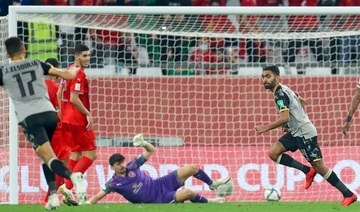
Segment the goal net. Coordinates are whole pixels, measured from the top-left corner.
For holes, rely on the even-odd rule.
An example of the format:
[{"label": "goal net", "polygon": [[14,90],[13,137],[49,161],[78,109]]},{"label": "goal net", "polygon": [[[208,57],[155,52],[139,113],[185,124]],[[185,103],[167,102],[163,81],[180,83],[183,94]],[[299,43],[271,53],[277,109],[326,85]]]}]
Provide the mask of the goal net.
[{"label": "goal net", "polygon": [[[9,164],[9,102],[8,96],[2,87],[0,89],[0,201],[1,203],[5,202],[9,202],[9,184],[10,186],[9,173],[10,169]],[[0,17],[0,67],[8,62],[5,51],[4,43],[4,39],[8,37],[8,22],[6,17]]]},{"label": "goal net", "polygon": [[[356,87],[359,64],[360,24],[358,11],[353,8],[342,9],[316,8],[207,8],[100,7],[18,7],[15,16],[18,23],[18,31],[14,33],[23,39],[28,50],[27,57],[43,60],[49,57],[59,58],[63,69],[73,63],[74,46],[78,43],[86,43],[91,49],[91,65],[86,71],[91,87],[91,107],[97,138],[97,159],[87,173],[86,180],[89,197],[95,194],[113,174],[107,163],[109,155],[118,152],[124,154],[127,161],[144,151],[131,145],[132,136],[140,133],[158,149],[142,169],[154,178],[162,176],[186,164],[197,164],[214,179],[230,174],[236,187],[233,195],[227,197],[227,201],[265,201],[263,193],[266,188],[275,187],[281,190],[283,201],[335,201],[343,199],[341,194],[318,175],[310,189],[305,192],[303,185],[306,176],[297,170],[278,165],[269,159],[267,153],[270,147],[282,134],[278,129],[261,135],[256,135],[254,128],[276,120],[277,114],[271,93],[265,90],[260,79],[261,67],[267,64],[275,64],[280,66],[282,83],[288,85],[307,100],[306,111],[318,130],[318,136],[326,164],[357,194],[360,190],[360,148],[356,133],[360,128],[355,118],[352,124],[350,136],[342,136],[341,127]],[[40,163],[30,146],[20,133],[18,154],[19,170],[19,203],[39,203],[47,188],[41,169]],[[185,187],[210,198],[216,195],[201,181],[191,178],[185,183]],[[1,155],[0,170],[1,185],[7,186],[7,155]],[[126,202],[121,196],[114,194],[105,198],[103,202]],[[6,137],[1,136],[1,151],[5,151],[8,145]],[[0,196],[1,202],[7,202],[7,190],[1,189]],[[296,152],[292,156],[308,165],[300,153]],[[1,119],[6,119],[7,111],[5,105],[1,110]],[[0,132],[7,134],[7,128],[2,126]],[[2,104],[6,104],[7,97],[2,96]]]}]

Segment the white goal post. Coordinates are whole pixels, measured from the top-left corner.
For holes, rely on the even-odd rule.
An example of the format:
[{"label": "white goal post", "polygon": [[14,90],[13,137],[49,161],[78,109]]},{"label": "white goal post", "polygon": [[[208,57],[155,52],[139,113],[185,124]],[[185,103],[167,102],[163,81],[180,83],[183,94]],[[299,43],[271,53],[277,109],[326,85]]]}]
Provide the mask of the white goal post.
[{"label": "white goal post", "polygon": [[[360,50],[354,50],[355,46],[360,44],[359,7],[158,7],[10,6],[8,17],[4,19],[8,30],[8,36],[21,36],[28,47],[28,57],[56,55],[64,68],[73,62],[68,51],[61,53],[63,43],[86,42],[91,48],[93,61],[87,73],[91,82],[91,104],[99,150],[97,160],[87,174],[88,195],[93,195],[112,173],[107,164],[108,156],[118,150],[132,157],[139,153],[139,149],[128,146],[132,136],[141,133],[158,148],[156,155],[142,168],[155,178],[183,165],[197,162],[213,179],[231,173],[235,184],[235,194],[229,197],[229,201],[263,201],[263,190],[274,186],[280,188],[283,201],[333,201],[341,198],[338,192],[317,175],[313,189],[305,193],[301,186],[305,176],[298,172],[275,164],[267,157],[268,148],[282,133],[275,131],[258,137],[253,130],[256,125],[273,120],[276,113],[271,96],[264,90],[258,77],[262,66],[269,64],[279,64],[284,82],[309,99],[308,113],[318,129],[320,141],[328,165],[335,170],[354,192],[360,192],[359,178],[360,144],[355,137],[342,137],[338,131],[351,99],[357,80],[354,74],[360,73]],[[8,144],[0,143],[0,152],[9,157],[7,161],[0,161],[0,181],[6,186],[0,187],[0,202],[13,204],[30,203],[39,203],[46,187],[38,165],[39,161],[19,133],[13,109],[9,103],[8,110],[0,109],[1,115],[9,114],[8,128],[0,129],[1,134],[9,134]],[[41,43],[32,38],[38,32],[30,30],[32,22],[56,27],[57,35],[45,42],[48,48],[53,43],[57,46],[52,50],[42,49],[37,52],[33,48]],[[206,186],[195,180],[186,182],[187,187],[210,197],[214,195]],[[116,40],[116,36],[122,39],[115,41],[117,47],[107,46],[109,37]],[[69,28],[80,30],[72,35],[61,36]],[[105,202],[118,202],[119,196],[110,196]],[[28,23],[29,34],[23,34],[25,26],[19,23]],[[360,126],[353,122],[353,132],[360,131]],[[113,37],[99,32],[115,32]],[[0,101],[4,106],[9,102],[2,97]],[[295,157],[305,163],[300,154],[296,153]],[[359,43],[351,44],[353,39],[358,39]],[[0,37],[2,47],[5,37]],[[325,195],[318,194],[320,188]],[[317,26],[312,28],[309,23]]]}]

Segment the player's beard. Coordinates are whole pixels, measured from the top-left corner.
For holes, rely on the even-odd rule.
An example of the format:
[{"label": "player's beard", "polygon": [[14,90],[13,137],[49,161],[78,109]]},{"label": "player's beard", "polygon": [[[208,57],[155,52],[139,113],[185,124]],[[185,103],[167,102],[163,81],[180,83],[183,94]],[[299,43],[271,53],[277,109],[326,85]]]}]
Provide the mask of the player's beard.
[{"label": "player's beard", "polygon": [[121,168],[119,172],[119,173],[123,175],[126,174],[126,168]]},{"label": "player's beard", "polygon": [[275,86],[276,85],[276,81],[275,80],[270,83],[264,83],[264,87],[267,89],[272,90]]}]

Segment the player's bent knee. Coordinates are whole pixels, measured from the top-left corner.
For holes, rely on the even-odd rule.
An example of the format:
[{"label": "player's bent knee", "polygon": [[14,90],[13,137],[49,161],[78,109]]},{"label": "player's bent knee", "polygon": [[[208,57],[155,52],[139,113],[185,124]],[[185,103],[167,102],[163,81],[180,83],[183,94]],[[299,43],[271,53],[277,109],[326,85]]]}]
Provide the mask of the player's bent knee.
[{"label": "player's bent knee", "polygon": [[193,165],[189,165],[189,167],[193,172],[197,173],[199,171],[200,167],[197,165],[191,164]]},{"label": "player's bent knee", "polygon": [[40,146],[36,149],[36,151],[38,155],[43,161],[44,163],[48,163],[48,161],[52,158],[56,158],[56,156],[51,147],[49,142],[46,142]]},{"label": "player's bent knee", "polygon": [[323,176],[325,174],[326,174],[329,169],[324,163],[322,160],[317,160],[319,161],[311,162],[312,167],[314,168],[316,172]]},{"label": "player's bent knee", "polygon": [[90,159],[94,161],[97,157],[96,150],[91,150],[93,151],[86,151],[84,155]]},{"label": "player's bent knee", "polygon": [[269,158],[275,162],[276,162],[279,156],[279,154],[275,153],[270,150],[268,153]]},{"label": "player's bent knee", "polygon": [[196,192],[195,194],[192,190],[188,189],[182,189],[184,190],[179,190],[176,192],[175,199],[176,202],[183,202],[187,200],[191,200],[195,198],[196,196]]}]

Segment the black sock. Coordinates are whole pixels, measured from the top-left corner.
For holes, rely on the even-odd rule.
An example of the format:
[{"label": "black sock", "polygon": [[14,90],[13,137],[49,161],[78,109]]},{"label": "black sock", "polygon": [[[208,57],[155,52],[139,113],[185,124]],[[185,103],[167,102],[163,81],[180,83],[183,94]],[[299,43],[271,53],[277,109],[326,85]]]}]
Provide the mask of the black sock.
[{"label": "black sock", "polygon": [[306,174],[310,171],[310,167],[307,166],[297,161],[290,156],[286,154],[282,154],[281,157],[280,161],[278,161],[278,163],[283,165],[297,169],[301,171],[305,174]]},{"label": "black sock", "polygon": [[42,164],[43,171],[45,176],[45,178],[49,187],[50,195],[51,195],[57,192],[56,185],[55,175],[54,172],[50,170],[50,169],[46,164]]},{"label": "black sock", "polygon": [[69,180],[72,173],[67,167],[65,167],[64,163],[57,159],[52,159],[54,160],[50,160],[49,165],[50,167],[53,171],[56,174]]},{"label": "black sock", "polygon": [[344,197],[351,197],[353,194],[344,184],[337,176],[336,173],[331,170],[328,170],[332,172],[331,173],[329,177],[327,179],[325,178],[327,174],[324,177],[331,185],[335,187],[342,193]]}]

